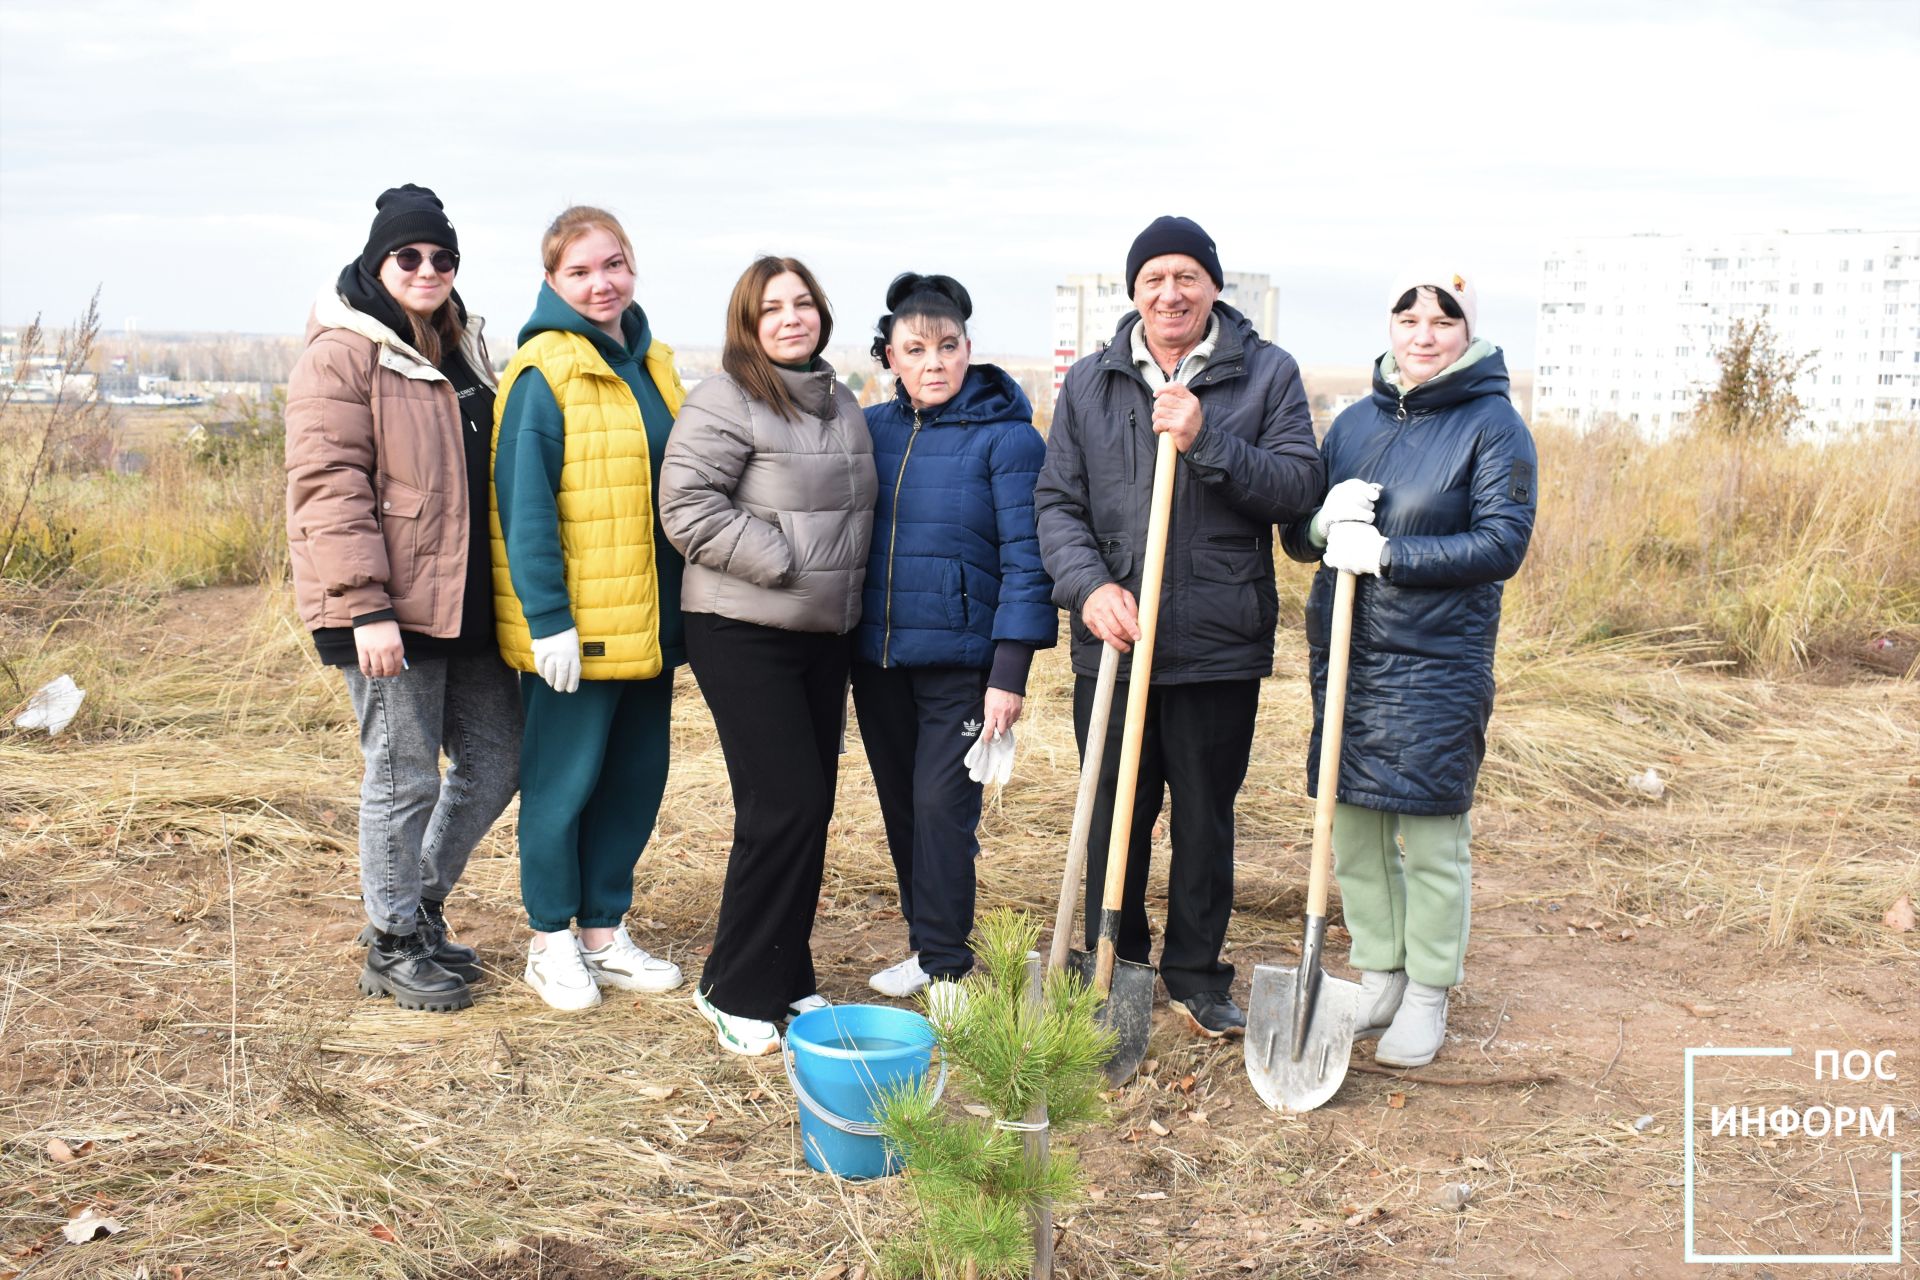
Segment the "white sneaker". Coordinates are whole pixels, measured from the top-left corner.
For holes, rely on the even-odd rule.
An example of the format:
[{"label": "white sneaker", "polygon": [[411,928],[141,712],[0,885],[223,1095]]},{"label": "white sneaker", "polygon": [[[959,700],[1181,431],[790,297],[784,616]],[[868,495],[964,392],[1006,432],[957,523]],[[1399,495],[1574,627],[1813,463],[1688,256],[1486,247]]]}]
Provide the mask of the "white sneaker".
[{"label": "white sneaker", "polygon": [[965,1014],[969,1004],[969,994],[960,982],[952,980],[932,981],[926,992],[926,1007],[929,1020],[939,1026],[949,1025]]},{"label": "white sneaker", "polygon": [[830,1000],[817,992],[789,1003],[789,1007],[792,1012],[792,1016],[796,1016],[817,1010],[830,1007]]},{"label": "white sneaker", "polygon": [[881,994],[897,999],[907,998],[927,987],[931,979],[921,967],[916,954],[872,975],[869,980],[870,987]]},{"label": "white sneaker", "polygon": [[780,1047],[779,1033],[771,1022],[729,1014],[713,1006],[697,986],[693,998],[697,1010],[714,1026],[720,1046],[731,1052],[745,1056],[760,1056],[774,1052]]},{"label": "white sneaker", "polygon": [[639,992],[664,992],[678,987],[683,981],[682,971],[676,964],[652,955],[633,942],[625,926],[621,925],[615,930],[613,938],[603,947],[590,950],[581,947],[580,957],[598,985]]},{"label": "white sneaker", "polygon": [[598,1005],[601,999],[599,988],[583,961],[576,941],[570,933],[544,935],[547,944],[541,950],[530,947],[524,978],[550,1007],[563,1011],[578,1011]]}]

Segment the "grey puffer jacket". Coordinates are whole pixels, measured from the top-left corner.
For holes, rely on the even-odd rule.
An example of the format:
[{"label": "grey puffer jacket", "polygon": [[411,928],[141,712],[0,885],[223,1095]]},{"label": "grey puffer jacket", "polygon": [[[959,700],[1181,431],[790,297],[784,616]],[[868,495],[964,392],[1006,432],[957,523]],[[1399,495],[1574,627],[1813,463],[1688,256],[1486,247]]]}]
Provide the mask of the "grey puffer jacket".
[{"label": "grey puffer jacket", "polygon": [[[1277,603],[1272,547],[1274,526],[1315,511],[1324,492],[1324,472],[1296,362],[1288,353],[1261,338],[1237,309],[1215,302],[1221,329],[1208,365],[1188,384],[1203,406],[1203,429],[1177,467],[1152,683],[1171,684],[1265,677],[1271,672]],[[1132,329],[1141,317],[1129,312],[1107,349],[1079,360],[1069,372],[1056,404],[1045,461],[1035,492],[1038,536],[1055,603],[1070,611],[1073,670],[1088,677],[1097,674],[1101,644],[1084,625],[1079,611],[1096,588],[1115,582],[1137,596],[1141,583],[1157,440],[1151,426],[1153,395],[1131,358]]]},{"label": "grey puffer jacket", "polygon": [[846,634],[859,622],[877,488],[870,438],[861,409],[824,360],[808,373],[777,370],[803,416],[790,420],[748,394],[726,373],[705,379],[691,391],[676,420],[660,468],[659,515],[668,540],[687,558],[681,608],[794,631]]}]

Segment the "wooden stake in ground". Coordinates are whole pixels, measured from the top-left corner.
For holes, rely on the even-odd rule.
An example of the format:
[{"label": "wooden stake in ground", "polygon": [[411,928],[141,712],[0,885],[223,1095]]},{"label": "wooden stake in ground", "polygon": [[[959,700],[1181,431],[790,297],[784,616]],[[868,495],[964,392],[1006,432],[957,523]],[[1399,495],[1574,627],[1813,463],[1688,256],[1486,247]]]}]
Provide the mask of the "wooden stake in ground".
[{"label": "wooden stake in ground", "polygon": [[[1032,1280],[1051,1280],[1053,1273],[1052,1247],[1053,1243],[1053,1217],[1050,1200],[1036,1199],[1032,1207],[1034,1259],[1030,1273]],[[1048,1110],[1044,1094],[1030,1106],[1023,1118],[1026,1128],[1024,1135],[1025,1154],[1029,1165],[1037,1170],[1045,1164],[1049,1153]],[[1029,953],[1027,959],[1028,1001],[1037,1011],[1043,1003],[1045,971],[1037,953]]]}]

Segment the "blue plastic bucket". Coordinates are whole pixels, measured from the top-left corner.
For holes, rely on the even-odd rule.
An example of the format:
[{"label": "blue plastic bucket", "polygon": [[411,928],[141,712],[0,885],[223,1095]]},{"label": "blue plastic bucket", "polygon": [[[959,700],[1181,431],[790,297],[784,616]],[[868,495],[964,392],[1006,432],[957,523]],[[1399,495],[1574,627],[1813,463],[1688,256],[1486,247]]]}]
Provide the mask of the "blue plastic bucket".
[{"label": "blue plastic bucket", "polygon": [[848,1179],[870,1179],[898,1173],[899,1166],[873,1124],[882,1091],[922,1078],[930,1067],[934,1037],[930,1022],[918,1013],[893,1007],[840,1004],[798,1015],[788,1026],[784,1053],[788,1074],[798,1100],[803,1151],[810,1167]]}]

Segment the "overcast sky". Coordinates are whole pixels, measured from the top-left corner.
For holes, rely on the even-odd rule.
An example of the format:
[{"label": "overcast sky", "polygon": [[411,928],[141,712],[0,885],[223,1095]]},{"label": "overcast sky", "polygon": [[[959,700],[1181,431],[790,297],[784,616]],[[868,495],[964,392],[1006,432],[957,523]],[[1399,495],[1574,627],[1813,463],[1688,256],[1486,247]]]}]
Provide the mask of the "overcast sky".
[{"label": "overcast sky", "polygon": [[1481,331],[1532,365],[1535,283],[1544,248],[1576,234],[1920,226],[1912,86],[1920,77],[1920,0],[1803,3],[1337,4],[858,4],[560,4],[493,6],[4,0],[0,5],[0,320],[69,319],[99,281],[108,327],[298,332],[311,297],[361,247],[379,190],[409,180],[439,191],[462,238],[461,293],[506,348],[534,298],[539,231],[568,202],[604,203],[622,216],[637,245],[641,301],[669,343],[716,344],[727,290],[755,252],[803,256],[821,277],[845,337],[872,324],[887,280],[903,269],[953,273],[973,290],[978,348],[1038,355],[1048,350],[1051,286],[1070,271],[1121,271],[1130,239],[1157,214],[1183,213],[1211,231],[1227,269],[1272,273],[1282,292],[1278,341],[1308,363],[1360,364],[1384,346],[1385,285],[1403,264],[1443,256],[1482,281]]}]

